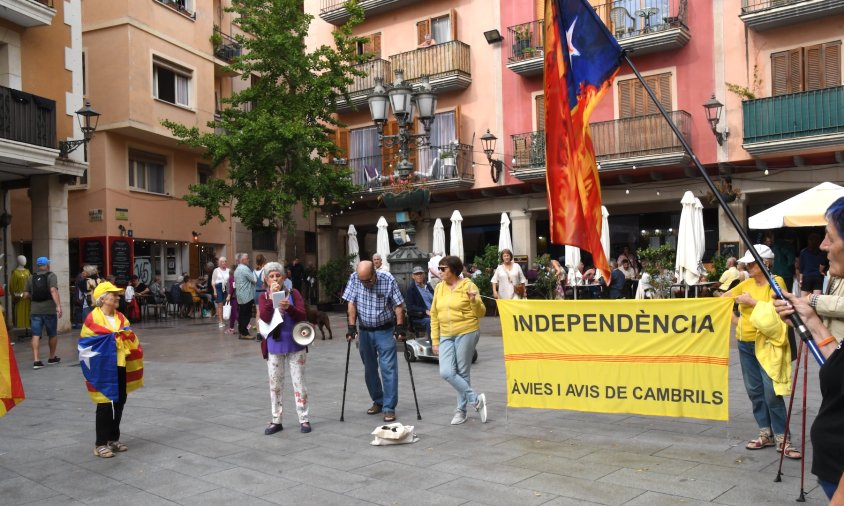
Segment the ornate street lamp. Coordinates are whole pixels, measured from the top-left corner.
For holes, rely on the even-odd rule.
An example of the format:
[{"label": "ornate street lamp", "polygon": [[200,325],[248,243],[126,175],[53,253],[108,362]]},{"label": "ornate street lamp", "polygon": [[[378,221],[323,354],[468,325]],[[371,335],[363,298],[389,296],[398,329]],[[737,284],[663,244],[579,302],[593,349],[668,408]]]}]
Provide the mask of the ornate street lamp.
[{"label": "ornate street lamp", "polygon": [[491,158],[494,153],[497,139],[488,129],[484,135],[482,135],[481,139],[483,150],[490,164],[491,176],[493,182],[498,183],[503,167],[503,161]]},{"label": "ornate street lamp", "polygon": [[724,105],[717,100],[714,93],[711,98],[704,103],[703,106],[705,108],[707,119],[719,145],[723,145],[724,140],[729,136],[729,131],[720,132],[717,128],[723,109]]},{"label": "ornate street lamp", "polygon": [[83,133],[83,139],[66,141],[59,141],[60,158],[67,158],[69,154],[75,150],[80,146],[89,142],[93,137],[98,125],[98,121],[100,114],[93,109],[90,102],[86,101],[85,106],[75,112],[81,129]]},{"label": "ornate street lamp", "polygon": [[[408,159],[411,142],[417,147],[429,146],[430,140],[430,129],[436,107],[436,94],[432,89],[427,76],[422,76],[418,91],[414,91],[413,86],[403,80],[403,70],[396,70],[394,83],[385,87],[383,78],[378,77],[373,91],[367,98],[372,119],[377,128],[379,136],[379,145],[390,148],[398,146],[400,159],[395,173],[401,178],[408,178],[413,172],[413,165]],[[400,129],[397,135],[383,135],[390,107]],[[414,116],[418,117],[424,128],[424,133],[412,134]]]}]

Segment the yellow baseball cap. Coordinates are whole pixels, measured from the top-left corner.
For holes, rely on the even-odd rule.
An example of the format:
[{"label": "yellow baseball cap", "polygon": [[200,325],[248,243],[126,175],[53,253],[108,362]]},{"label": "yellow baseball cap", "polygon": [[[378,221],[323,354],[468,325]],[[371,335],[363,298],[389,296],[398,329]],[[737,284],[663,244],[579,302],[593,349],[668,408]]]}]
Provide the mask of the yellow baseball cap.
[{"label": "yellow baseball cap", "polygon": [[97,300],[107,292],[113,292],[118,294],[123,293],[124,290],[114,285],[111,282],[105,281],[96,286],[93,292],[93,300]]}]

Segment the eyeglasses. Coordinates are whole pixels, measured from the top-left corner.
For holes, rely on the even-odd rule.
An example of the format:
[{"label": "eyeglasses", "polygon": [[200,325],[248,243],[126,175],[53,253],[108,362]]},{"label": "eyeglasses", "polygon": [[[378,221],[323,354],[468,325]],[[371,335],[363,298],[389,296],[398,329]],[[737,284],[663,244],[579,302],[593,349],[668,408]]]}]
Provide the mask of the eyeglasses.
[{"label": "eyeglasses", "polygon": [[444,271],[448,269],[448,267],[446,266],[438,266],[438,270],[440,271]]}]

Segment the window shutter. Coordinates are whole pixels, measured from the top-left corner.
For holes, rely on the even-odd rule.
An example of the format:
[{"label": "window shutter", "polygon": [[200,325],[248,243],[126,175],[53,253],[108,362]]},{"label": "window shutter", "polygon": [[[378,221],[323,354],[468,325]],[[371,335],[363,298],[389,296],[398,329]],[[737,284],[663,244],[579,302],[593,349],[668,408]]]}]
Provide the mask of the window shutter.
[{"label": "window shutter", "polygon": [[335,131],[335,142],[338,147],[338,156],[342,158],[348,158],[349,154],[349,129],[342,128]]},{"label": "window shutter", "polygon": [[422,43],[425,39],[425,35],[431,33],[431,28],[430,19],[426,19],[421,21],[417,22],[417,45]]},{"label": "window shutter", "polygon": [[809,46],[804,48],[805,52],[805,91],[820,89],[824,87],[823,80],[822,51],[822,46],[820,45]]},{"label": "window shutter", "polygon": [[451,40],[454,41],[458,40],[457,35],[457,13],[455,9],[450,9],[450,22],[451,36]]},{"label": "window shutter", "polygon": [[619,118],[626,118],[634,115],[632,108],[633,107],[632,100],[632,80],[618,81],[619,105]]},{"label": "window shutter", "polygon": [[787,51],[783,52],[774,53],[771,55],[772,87],[771,96],[776,96],[783,95],[788,93],[788,64],[789,56]]},{"label": "window shutter", "polygon": [[535,0],[535,19],[539,20],[543,19],[545,15],[544,10],[545,12],[545,4],[546,4],[545,0]]},{"label": "window shutter", "polygon": [[370,35],[370,39],[372,47],[373,59],[381,59],[381,32]]},{"label": "window shutter", "polygon": [[841,41],[837,41],[827,43],[823,45],[823,65],[824,87],[840,86],[842,84],[841,65]]},{"label": "window shutter", "polygon": [[[670,112],[673,109],[672,104],[671,75],[669,72],[658,76],[658,81],[660,90],[657,95],[661,104],[665,110]],[[658,110],[654,112],[658,114]]]},{"label": "window shutter", "polygon": [[536,131],[545,131],[545,104],[544,95],[537,95],[535,98],[536,127]]},{"label": "window shutter", "polygon": [[788,67],[788,93],[796,93],[804,90],[803,73],[803,53],[802,48],[798,48],[788,51],[789,58]]},{"label": "window shutter", "polygon": [[633,91],[632,96],[633,106],[632,108],[634,116],[639,116],[646,114],[647,108],[646,95],[643,86],[639,82],[634,80],[632,83]]}]

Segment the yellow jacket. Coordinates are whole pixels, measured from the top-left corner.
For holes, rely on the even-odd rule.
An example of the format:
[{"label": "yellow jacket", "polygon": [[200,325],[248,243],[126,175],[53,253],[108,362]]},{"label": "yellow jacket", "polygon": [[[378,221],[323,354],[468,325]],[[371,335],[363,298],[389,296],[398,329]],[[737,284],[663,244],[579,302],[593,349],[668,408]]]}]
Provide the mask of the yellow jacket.
[{"label": "yellow jacket", "polygon": [[764,301],[758,301],[750,317],[750,323],[757,329],[755,345],[755,354],[765,372],[772,378],[775,394],[780,395],[790,395],[792,390],[791,377],[791,351],[787,336],[787,326],[778,316],[772,302]]},{"label": "yellow jacket", "polygon": [[[431,335],[432,345],[438,346],[442,335],[445,340],[480,329],[480,323],[479,318],[485,315],[486,309],[476,285],[468,279],[463,278],[453,289],[445,282],[438,283],[435,290],[431,311]],[[471,301],[466,293],[470,291],[478,293]]]}]

